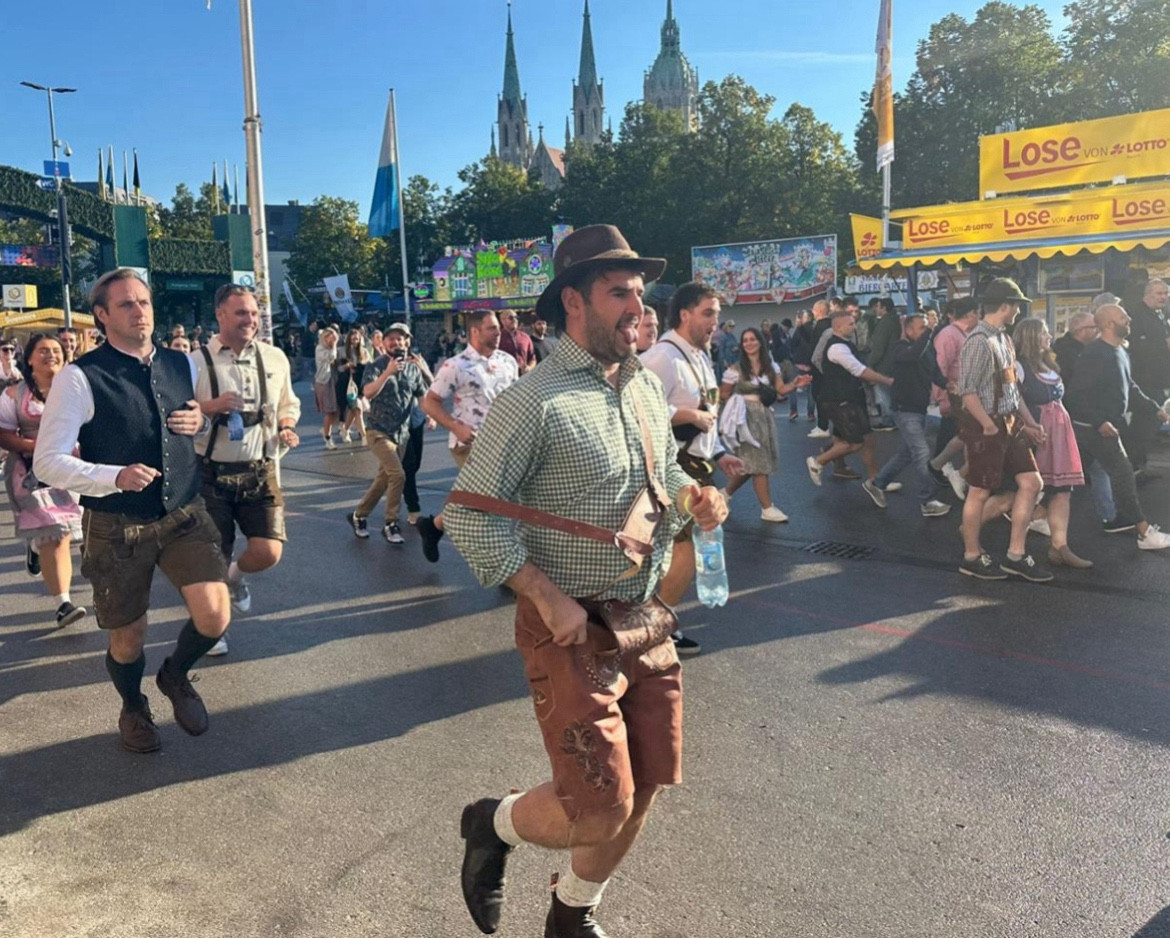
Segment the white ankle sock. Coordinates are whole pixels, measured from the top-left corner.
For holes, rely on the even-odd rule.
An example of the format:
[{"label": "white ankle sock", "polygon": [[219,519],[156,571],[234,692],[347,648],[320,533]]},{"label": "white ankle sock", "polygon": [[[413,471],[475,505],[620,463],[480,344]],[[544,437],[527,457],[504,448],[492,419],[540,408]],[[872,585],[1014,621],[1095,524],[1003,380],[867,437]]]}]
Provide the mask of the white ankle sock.
[{"label": "white ankle sock", "polygon": [[495,812],[493,821],[496,834],[506,843],[514,847],[524,842],[516,832],[512,822],[512,807],[518,799],[522,797],[523,793],[515,793],[507,796],[501,801]]},{"label": "white ankle sock", "polygon": [[52,598],[58,607],[64,603],[71,602],[70,594],[67,590],[65,593],[54,595]]},{"label": "white ankle sock", "polygon": [[556,888],[556,895],[564,905],[577,908],[592,908],[598,905],[608,882],[596,883],[583,880],[573,872],[570,864],[569,868],[558,880]]},{"label": "white ankle sock", "polygon": [[238,583],[243,574],[240,570],[236,561],[231,561],[228,571],[228,580],[232,583]]}]

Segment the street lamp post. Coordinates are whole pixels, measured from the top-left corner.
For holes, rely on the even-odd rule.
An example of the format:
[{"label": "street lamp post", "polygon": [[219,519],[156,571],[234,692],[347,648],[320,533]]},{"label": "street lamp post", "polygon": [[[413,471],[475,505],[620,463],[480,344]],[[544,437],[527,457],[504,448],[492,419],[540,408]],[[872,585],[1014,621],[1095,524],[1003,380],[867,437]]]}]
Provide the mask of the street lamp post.
[{"label": "street lamp post", "polygon": [[[71,264],[70,251],[70,237],[67,212],[67,201],[57,159],[58,151],[61,145],[56,133],[53,94],[75,93],[76,89],[41,85],[23,80],[20,84],[37,91],[44,91],[47,95],[57,200],[58,241],[61,258],[62,286],[62,305],[64,320],[64,325],[68,328],[72,326],[72,315],[70,297]],[[70,155],[71,151],[65,144],[66,155]]]},{"label": "street lamp post", "polygon": [[247,199],[252,238],[254,278],[254,292],[260,315],[260,338],[265,341],[272,341],[272,318],[269,287],[269,265],[261,147],[261,122],[256,85],[252,7],[251,0],[239,0],[245,104],[244,126],[247,158],[246,175]]}]

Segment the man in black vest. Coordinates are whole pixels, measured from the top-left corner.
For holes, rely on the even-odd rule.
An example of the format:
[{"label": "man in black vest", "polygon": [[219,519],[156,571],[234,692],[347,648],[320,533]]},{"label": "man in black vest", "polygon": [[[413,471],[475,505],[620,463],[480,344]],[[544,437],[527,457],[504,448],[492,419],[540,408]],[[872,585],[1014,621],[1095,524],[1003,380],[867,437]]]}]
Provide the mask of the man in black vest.
[{"label": "man in black vest", "polygon": [[155,683],[172,702],[176,722],[192,736],[208,729],[207,710],[188,679],[189,668],[216,642],[229,624],[230,606],[219,534],[200,497],[200,468],[192,438],[210,427],[194,399],[192,363],[185,355],[153,344],[154,318],[150,288],[131,270],[120,269],[100,277],[90,296],[91,309],[107,343],[63,369],[45,406],[33,469],[46,484],[78,492],[86,509],[82,573],[92,582],[97,624],[110,635],[105,667],[124,702],[118,724],[123,747],[133,752],[151,752],[160,748],[160,737],[140,685],[145,666],[144,646],[153,569],[158,565],[180,591],[190,613],[171,655],[163,663]]},{"label": "man in black vest", "polygon": [[[817,457],[807,457],[806,464],[811,479],[815,485],[821,486],[823,468],[834,460],[859,451],[867,473],[867,481],[872,483],[878,471],[867,407],[864,383],[892,387],[893,379],[871,369],[858,359],[851,341],[856,326],[853,314],[842,307],[832,313],[831,322],[832,335],[825,347],[818,409],[832,424],[833,445]],[[871,492],[872,485],[865,490],[880,506],[885,507]]]}]

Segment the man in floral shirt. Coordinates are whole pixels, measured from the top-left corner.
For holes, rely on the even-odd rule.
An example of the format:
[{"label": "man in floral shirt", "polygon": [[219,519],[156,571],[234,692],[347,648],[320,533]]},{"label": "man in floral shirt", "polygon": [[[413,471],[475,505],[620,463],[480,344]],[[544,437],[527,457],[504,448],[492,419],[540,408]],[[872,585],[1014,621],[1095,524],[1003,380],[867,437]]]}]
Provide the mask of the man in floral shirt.
[{"label": "man in floral shirt", "polygon": [[[468,315],[469,345],[463,352],[444,362],[422,401],[422,410],[441,426],[449,430],[449,445],[455,465],[461,469],[467,459],[473,442],[486,417],[491,404],[502,391],[518,379],[518,366],[513,356],[499,349],[501,327],[494,312],[481,309]],[[439,558],[438,543],[443,535],[443,519],[441,515],[420,517],[418,527],[426,560],[436,563]]]}]

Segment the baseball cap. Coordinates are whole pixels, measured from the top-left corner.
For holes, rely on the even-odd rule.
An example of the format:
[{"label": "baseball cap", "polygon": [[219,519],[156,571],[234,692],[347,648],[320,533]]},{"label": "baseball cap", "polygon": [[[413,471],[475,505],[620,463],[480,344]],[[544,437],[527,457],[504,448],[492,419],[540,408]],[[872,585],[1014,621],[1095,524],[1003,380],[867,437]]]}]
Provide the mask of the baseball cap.
[{"label": "baseball cap", "polygon": [[1025,296],[1016,282],[1008,278],[997,278],[990,281],[985,287],[980,298],[981,302],[986,306],[998,306],[1008,302],[1025,303],[1032,303],[1031,299]]},{"label": "baseball cap", "polygon": [[387,327],[386,332],[399,332],[408,337],[412,337],[411,331],[408,325],[403,322],[394,322]]}]

